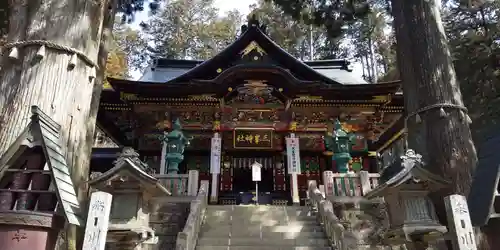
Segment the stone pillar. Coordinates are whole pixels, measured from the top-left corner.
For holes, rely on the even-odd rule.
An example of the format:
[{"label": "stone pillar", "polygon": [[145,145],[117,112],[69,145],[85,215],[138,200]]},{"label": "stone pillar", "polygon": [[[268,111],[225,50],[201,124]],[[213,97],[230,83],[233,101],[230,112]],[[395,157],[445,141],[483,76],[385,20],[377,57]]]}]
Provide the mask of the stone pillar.
[{"label": "stone pillar", "polygon": [[210,162],[211,184],[210,203],[217,203],[218,199],[219,176],[220,172],[221,164],[221,155],[222,139],[218,133],[214,133],[214,135],[211,141],[211,153]]},{"label": "stone pillar", "polygon": [[210,176],[212,176],[211,183],[211,190],[210,199],[210,203],[217,203],[218,201],[219,182],[219,174],[214,173]]},{"label": "stone pillar", "polygon": [[324,190],[325,196],[334,195],[335,195],[334,185],[333,172],[331,171],[324,171],[322,176],[324,185]]},{"label": "stone pillar", "polygon": [[292,200],[294,205],[298,205],[300,203],[300,199],[298,187],[298,174],[296,173],[292,173],[291,176],[292,177],[291,179],[292,189],[291,187],[292,195]]},{"label": "stone pillar", "polygon": [[188,196],[196,196],[198,192],[199,186],[199,171],[197,170],[189,170],[188,175]]},{"label": "stone pillar", "polygon": [[299,138],[295,137],[295,133],[290,133],[290,137],[286,139],[287,160],[288,168],[288,172],[291,176],[291,188],[290,188],[293,204],[299,204],[300,200],[298,186],[298,176],[300,173],[300,153]]}]

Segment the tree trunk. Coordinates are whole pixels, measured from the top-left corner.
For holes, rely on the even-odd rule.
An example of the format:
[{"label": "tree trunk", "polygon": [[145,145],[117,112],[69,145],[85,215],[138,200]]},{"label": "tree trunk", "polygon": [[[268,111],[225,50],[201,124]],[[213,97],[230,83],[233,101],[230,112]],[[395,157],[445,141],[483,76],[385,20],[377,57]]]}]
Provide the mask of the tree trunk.
[{"label": "tree trunk", "polygon": [[377,83],[378,74],[377,65],[375,60],[375,56],[374,43],[372,39],[373,32],[374,31],[370,32],[368,39],[369,52],[369,56],[370,66],[372,74],[370,79],[371,81],[371,83]]},{"label": "tree trunk", "polygon": [[[85,144],[87,154],[86,159],[88,159],[87,166],[87,180],[89,175],[91,154],[94,143],[94,139],[96,124],[96,120],[99,109],[101,95],[105,78],[106,65],[112,39],[112,33],[115,20],[116,7],[117,5],[116,0],[104,0],[103,2],[105,10],[102,25],[101,39],[99,45],[97,64],[99,68],[93,86],[89,112],[87,119],[86,137],[85,139],[88,143]],[[85,207],[87,207],[88,198],[88,186],[84,182],[80,187],[83,196],[81,198]],[[77,231],[77,249],[81,249],[83,244],[84,228],[82,227],[78,233]]]},{"label": "tree trunk", "polygon": [[[45,57],[37,62],[34,57],[40,46],[19,47],[19,59],[14,62],[7,57],[8,53],[4,53],[3,64],[0,81],[0,154],[1,156],[29,122],[31,105],[37,105],[53,119],[61,125],[62,144],[66,151],[66,158],[79,199],[85,201],[87,194],[86,180],[88,180],[91,151],[98,103],[91,106],[94,85],[103,83],[89,78],[93,69],[83,61],[78,58],[75,69],[69,70],[68,65],[70,57],[67,53],[47,48]],[[100,1],[94,0],[75,0],[71,1],[55,0],[10,0],[11,9],[9,33],[7,39],[8,43],[13,42],[35,40],[45,40],[76,49],[81,51],[93,61],[97,63],[102,30],[103,19],[108,10],[107,6]],[[75,242],[68,242],[69,248],[74,247]]]},{"label": "tree trunk", "polygon": [[[398,62],[405,95],[405,105],[407,114],[414,112],[429,105],[447,103],[463,105],[462,97],[447,42],[437,0],[415,1],[409,1],[391,0],[392,5],[397,43],[397,50]],[[461,118],[459,109],[445,109],[448,116],[443,119],[440,115],[440,108],[420,113],[421,123],[417,123],[415,116],[408,118],[408,143],[409,147],[422,155],[427,167],[433,172],[450,181],[452,185],[448,188],[432,196],[439,217],[442,222],[446,224],[446,216],[444,206],[444,196],[455,193],[465,195],[469,193],[472,178],[471,176],[477,162],[477,158],[469,127],[465,119]]]}]

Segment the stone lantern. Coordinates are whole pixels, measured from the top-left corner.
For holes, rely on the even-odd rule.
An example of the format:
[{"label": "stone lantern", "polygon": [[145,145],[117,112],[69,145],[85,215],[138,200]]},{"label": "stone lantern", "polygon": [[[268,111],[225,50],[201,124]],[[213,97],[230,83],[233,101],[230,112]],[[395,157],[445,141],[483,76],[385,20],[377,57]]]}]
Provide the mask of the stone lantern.
[{"label": "stone lantern", "polygon": [[167,146],[166,155],[161,157],[165,157],[165,162],[166,166],[160,166],[167,169],[166,173],[178,173],[179,169],[179,164],[183,161],[184,157],[183,152],[184,154],[185,147],[190,144],[190,139],[186,137],[182,131],[182,126],[179,119],[177,118],[173,125],[173,130],[170,132],[165,132],[165,135],[161,137],[161,140],[166,143]]},{"label": "stone lantern", "polygon": [[447,228],[439,223],[433,204],[428,197],[429,192],[434,192],[446,187],[449,183],[441,178],[424,169],[421,155],[417,154],[412,150],[408,150],[404,156],[401,156],[401,161],[397,162],[386,168],[382,174],[380,182],[384,182],[364,196],[369,199],[377,197],[384,197],[387,207],[390,224],[389,228],[384,234],[383,238],[390,244],[403,244],[407,242],[416,242],[426,244],[437,239],[442,237],[447,232]]},{"label": "stone lantern", "polygon": [[149,249],[147,245],[156,244],[158,240],[153,229],[149,225],[150,216],[156,205],[153,198],[171,195],[169,191],[159,183],[159,180],[148,173],[146,164],[139,160],[139,155],[131,148],[124,148],[122,153],[114,163],[114,167],[104,173],[94,176],[89,183],[92,191],[103,191],[109,193],[113,196],[106,243],[112,249],[132,249],[136,250],[145,249]]},{"label": "stone lantern", "polygon": [[328,133],[328,135],[324,137],[325,143],[327,149],[333,152],[332,160],[336,162],[337,169],[339,173],[347,173],[349,168],[349,162],[352,158],[350,154],[350,148],[352,136],[345,130],[343,128],[339,120],[337,119],[334,124],[334,129],[333,133]]}]

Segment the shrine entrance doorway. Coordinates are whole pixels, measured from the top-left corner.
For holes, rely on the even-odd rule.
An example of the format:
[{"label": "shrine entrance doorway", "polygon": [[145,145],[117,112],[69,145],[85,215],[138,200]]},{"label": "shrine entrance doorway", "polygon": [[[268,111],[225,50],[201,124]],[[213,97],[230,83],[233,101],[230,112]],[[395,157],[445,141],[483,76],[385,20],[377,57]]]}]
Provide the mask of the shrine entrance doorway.
[{"label": "shrine entrance doorway", "polygon": [[252,179],[252,169],[251,165],[255,162],[262,164],[261,175],[261,180],[259,183],[259,192],[272,192],[273,190],[274,179],[273,178],[273,167],[272,158],[264,157],[236,158],[236,157],[232,159],[234,164],[233,173],[233,187],[234,191],[238,192],[242,192],[255,191],[255,183]]},{"label": "shrine entrance doorway", "polygon": [[274,153],[258,152],[247,152],[243,153],[236,153],[231,156],[232,184],[232,192],[236,200],[236,204],[251,204],[255,203],[256,197],[256,184],[252,179],[252,169],[251,165],[255,162],[262,164],[261,175],[261,180],[258,184],[259,200],[259,204],[272,204],[273,198],[275,195],[275,170],[277,158]]}]

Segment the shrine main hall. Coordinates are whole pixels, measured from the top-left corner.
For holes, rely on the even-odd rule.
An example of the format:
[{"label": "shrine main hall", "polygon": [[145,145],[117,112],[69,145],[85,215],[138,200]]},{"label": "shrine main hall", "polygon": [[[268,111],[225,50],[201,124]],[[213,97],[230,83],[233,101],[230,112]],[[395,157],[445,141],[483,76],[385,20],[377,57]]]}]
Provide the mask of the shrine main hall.
[{"label": "shrine main hall", "polygon": [[[352,72],[347,60],[300,61],[282,49],[267,36],[264,27],[253,21],[242,27],[241,35],[231,44],[217,55],[207,61],[162,59],[158,57],[139,80],[108,79],[109,85],[102,94],[97,123],[100,134],[97,145],[93,150],[91,165],[92,171],[104,172],[110,168],[121,149],[109,146],[104,141],[109,138],[120,147],[133,147],[140,155],[142,160],[159,175],[186,174],[190,170],[199,170],[199,180],[209,180],[211,184],[211,202],[223,204],[243,204],[251,202],[255,189],[251,167],[255,163],[262,165],[260,182],[258,187],[260,203],[275,204],[291,201],[294,192],[292,183],[296,182],[298,196],[304,199],[308,180],[316,180],[321,183],[323,171],[344,172],[356,172],[363,170],[379,172],[380,161],[390,161],[394,150],[401,150],[400,138],[403,125],[403,98],[400,81],[370,84]],[[180,148],[165,139],[173,133],[182,135],[185,140]],[[337,136],[339,131],[344,133],[344,141]],[[345,152],[336,152],[342,147]]]}]

